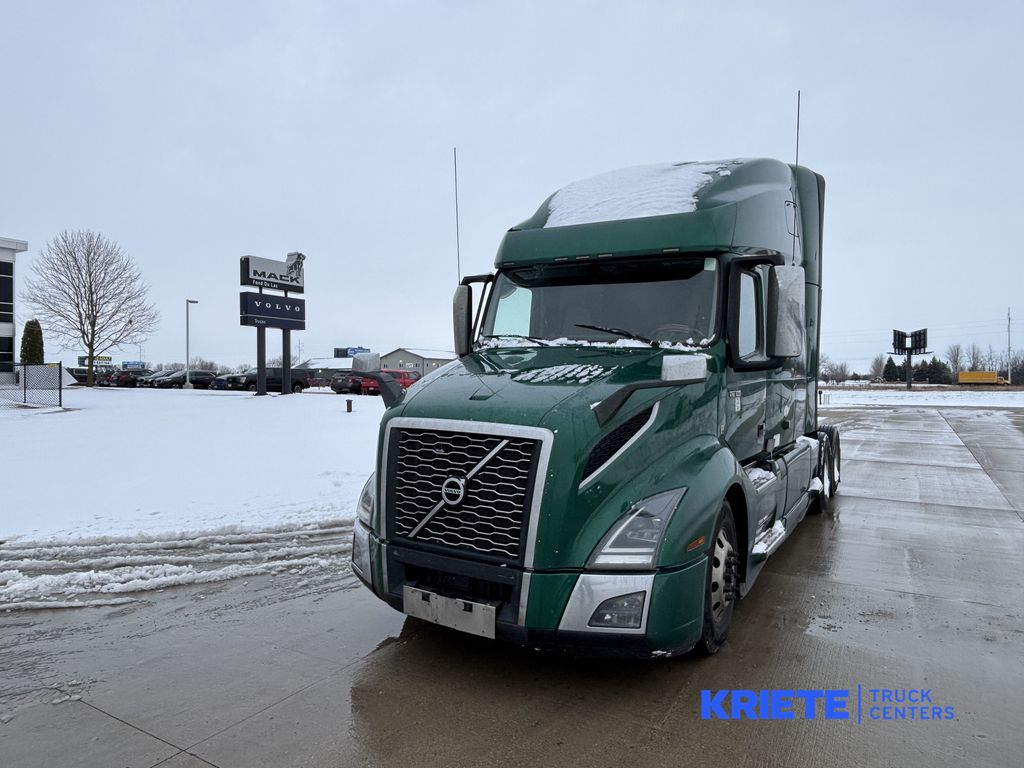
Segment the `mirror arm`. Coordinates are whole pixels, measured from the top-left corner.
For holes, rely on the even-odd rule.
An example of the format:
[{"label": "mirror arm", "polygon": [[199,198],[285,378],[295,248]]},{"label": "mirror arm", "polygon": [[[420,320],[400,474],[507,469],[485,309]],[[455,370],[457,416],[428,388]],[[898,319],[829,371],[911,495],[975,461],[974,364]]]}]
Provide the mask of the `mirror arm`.
[{"label": "mirror arm", "polygon": [[360,373],[359,375],[377,382],[379,384],[382,398],[385,406],[389,408],[401,401],[404,397],[406,390],[389,374],[378,371]]}]

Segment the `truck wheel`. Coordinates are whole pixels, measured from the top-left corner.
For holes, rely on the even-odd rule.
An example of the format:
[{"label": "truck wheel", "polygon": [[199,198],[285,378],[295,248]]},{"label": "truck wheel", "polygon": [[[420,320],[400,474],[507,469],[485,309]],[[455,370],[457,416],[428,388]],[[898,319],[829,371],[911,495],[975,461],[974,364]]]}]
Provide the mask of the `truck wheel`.
[{"label": "truck wheel", "polygon": [[818,498],[818,503],[814,508],[814,512],[822,512],[830,506],[832,498],[840,481],[840,461],[841,457],[840,438],[838,429],[832,425],[824,425],[818,433],[821,446],[819,466],[817,475],[823,486]]},{"label": "truck wheel", "polygon": [[291,388],[292,393],[298,394],[303,392],[303,387],[301,383],[294,383]]},{"label": "truck wheel", "polygon": [[724,501],[716,522],[711,551],[708,558],[704,607],[703,627],[700,647],[708,656],[716,653],[725,641],[730,627],[734,608],[739,592],[739,558],[737,552],[737,538],[734,517],[729,503]]},{"label": "truck wheel", "polygon": [[247,389],[251,392],[256,392],[257,390],[257,385],[255,384],[250,384]]}]

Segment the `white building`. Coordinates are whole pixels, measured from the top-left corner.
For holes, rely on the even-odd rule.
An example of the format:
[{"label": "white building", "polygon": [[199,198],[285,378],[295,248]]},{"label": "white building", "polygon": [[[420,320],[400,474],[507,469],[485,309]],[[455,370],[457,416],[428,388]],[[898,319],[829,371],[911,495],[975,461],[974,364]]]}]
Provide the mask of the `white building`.
[{"label": "white building", "polygon": [[447,350],[400,348],[381,356],[381,369],[405,369],[417,371],[424,376],[450,362],[456,358],[455,353]]},{"label": "white building", "polygon": [[0,237],[0,376],[13,375],[15,358],[14,275],[15,254],[27,251],[28,244],[23,241]]}]

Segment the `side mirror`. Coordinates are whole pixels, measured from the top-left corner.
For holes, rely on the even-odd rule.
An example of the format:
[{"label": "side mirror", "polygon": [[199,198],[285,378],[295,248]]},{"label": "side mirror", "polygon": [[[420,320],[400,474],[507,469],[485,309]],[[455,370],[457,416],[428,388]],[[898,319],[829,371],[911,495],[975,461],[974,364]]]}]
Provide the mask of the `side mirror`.
[{"label": "side mirror", "polygon": [[381,395],[386,407],[390,407],[403,399],[405,391],[393,377],[380,371],[380,355],[376,353],[364,353],[356,355],[353,359],[353,372],[378,382],[380,387]]},{"label": "side mirror", "polygon": [[459,358],[466,356],[470,352],[472,329],[472,293],[469,285],[460,285],[456,288],[453,301],[454,349]]},{"label": "side mirror", "polygon": [[793,358],[800,357],[804,350],[805,314],[805,276],[803,267],[793,266],[772,266],[769,272],[767,312],[768,323],[767,332],[767,356],[775,358]]},{"label": "side mirror", "polygon": [[380,355],[377,353],[362,353],[356,355],[353,359],[353,371],[360,373],[370,373],[380,371]]}]

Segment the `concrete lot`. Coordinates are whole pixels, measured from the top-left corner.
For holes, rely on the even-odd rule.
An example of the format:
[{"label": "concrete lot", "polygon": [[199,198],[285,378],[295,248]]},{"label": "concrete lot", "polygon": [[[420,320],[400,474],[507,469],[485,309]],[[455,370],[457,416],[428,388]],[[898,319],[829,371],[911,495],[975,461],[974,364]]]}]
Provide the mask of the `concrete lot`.
[{"label": "concrete lot", "polygon": [[[752,592],[740,605],[729,642],[717,656],[656,662],[584,661],[513,648],[404,619],[341,573],[306,584],[287,576],[147,593],[132,606],[0,614],[0,764],[3,768],[153,766],[433,766],[559,765],[622,766],[740,765],[744,766],[923,765],[1020,766],[1024,739],[1024,412],[886,407],[829,413],[843,430],[843,483],[831,513],[808,518],[770,561]],[[931,688],[934,703],[955,707],[953,721],[701,721],[700,689],[853,688]]]}]

